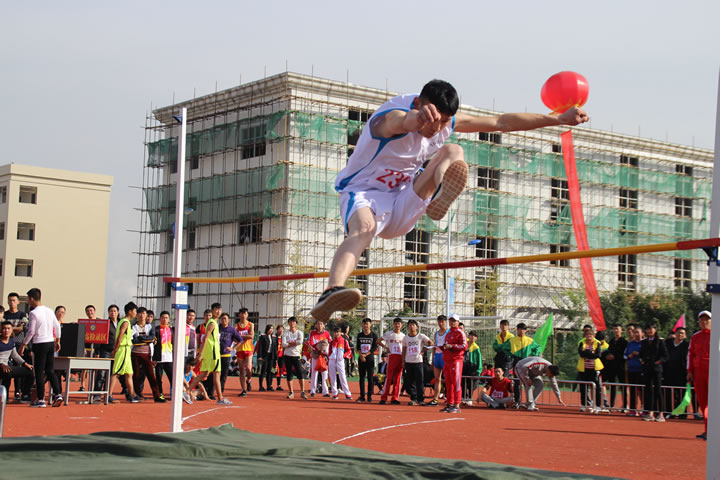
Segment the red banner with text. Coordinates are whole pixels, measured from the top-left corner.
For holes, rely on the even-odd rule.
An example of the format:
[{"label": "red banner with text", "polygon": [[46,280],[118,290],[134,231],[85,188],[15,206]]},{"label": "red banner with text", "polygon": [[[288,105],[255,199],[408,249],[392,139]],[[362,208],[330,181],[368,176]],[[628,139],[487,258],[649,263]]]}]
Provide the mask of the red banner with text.
[{"label": "red banner with text", "polygon": [[78,324],[85,325],[85,343],[90,344],[107,344],[109,340],[109,319],[78,319]]}]

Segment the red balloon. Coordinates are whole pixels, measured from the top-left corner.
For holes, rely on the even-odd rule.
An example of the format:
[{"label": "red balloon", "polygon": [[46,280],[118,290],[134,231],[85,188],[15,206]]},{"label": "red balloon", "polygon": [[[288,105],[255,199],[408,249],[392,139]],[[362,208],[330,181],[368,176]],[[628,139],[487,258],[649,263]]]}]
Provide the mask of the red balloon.
[{"label": "red balloon", "polygon": [[589,85],[587,79],[582,75],[578,73],[570,71],[563,71],[552,76],[546,81],[541,90],[541,98],[544,104],[555,113],[563,113],[574,106],[581,107],[586,103],[589,93]]}]

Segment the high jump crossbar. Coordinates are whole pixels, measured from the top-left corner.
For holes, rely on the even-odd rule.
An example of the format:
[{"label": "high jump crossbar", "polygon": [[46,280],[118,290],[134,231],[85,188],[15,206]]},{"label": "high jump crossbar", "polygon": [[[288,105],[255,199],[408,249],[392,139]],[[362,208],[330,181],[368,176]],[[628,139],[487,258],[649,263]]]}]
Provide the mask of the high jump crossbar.
[{"label": "high jump crossbar", "polygon": [[[360,269],[353,270],[350,276],[362,276],[380,274],[413,272],[502,265],[507,265],[559,260],[565,260],[592,257],[601,257],[661,252],[668,251],[715,247],[720,246],[720,238],[706,238],[708,239],[681,241],[666,243],[623,247],[596,249],[523,256],[436,263]],[[272,281],[283,281],[318,278],[325,278],[329,276],[329,272],[311,272],[307,273],[238,277],[163,277],[163,282],[196,283],[248,283]]]}]

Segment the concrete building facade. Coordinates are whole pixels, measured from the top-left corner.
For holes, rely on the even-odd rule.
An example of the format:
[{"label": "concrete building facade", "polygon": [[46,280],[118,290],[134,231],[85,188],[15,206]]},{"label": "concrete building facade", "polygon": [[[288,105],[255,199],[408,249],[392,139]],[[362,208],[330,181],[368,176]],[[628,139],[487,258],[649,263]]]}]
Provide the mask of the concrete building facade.
[{"label": "concrete building facade", "polygon": [[33,287],[41,288],[43,304],[51,308],[61,304],[67,308],[66,321],[71,322],[84,317],[84,305],[93,304],[102,313],[104,302],[109,216],[109,206],[112,177],[101,175],[14,164],[0,166],[0,301],[5,306],[8,293],[18,292],[22,303],[26,301],[26,292]]}]

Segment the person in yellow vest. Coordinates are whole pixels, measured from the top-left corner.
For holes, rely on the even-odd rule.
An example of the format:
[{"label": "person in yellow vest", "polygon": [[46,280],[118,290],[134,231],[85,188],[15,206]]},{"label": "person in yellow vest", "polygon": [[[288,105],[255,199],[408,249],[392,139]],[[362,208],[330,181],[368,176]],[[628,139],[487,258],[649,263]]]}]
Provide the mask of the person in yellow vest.
[{"label": "person in yellow vest", "polygon": [[[603,368],[603,365],[600,359],[602,352],[602,343],[596,339],[592,327],[583,329],[585,338],[579,343],[578,348],[579,359],[577,364],[578,380],[592,382],[595,384],[596,392],[601,388],[600,379],[600,373]],[[595,399],[588,398],[586,384],[580,384],[581,404],[581,411],[586,411],[588,408],[595,413]]]},{"label": "person in yellow vest", "polygon": [[[209,376],[212,378],[217,399],[217,404],[223,406],[230,405],[233,403],[223,396],[220,380],[221,370],[221,363],[219,333],[219,327],[216,318],[209,318],[205,325],[205,336],[197,352],[197,358],[201,360],[201,373],[192,379],[188,389],[191,391],[202,381]],[[214,310],[218,311],[218,316],[222,313],[220,303],[215,303],[210,307]]]},{"label": "person in yellow vest", "polygon": [[128,401],[132,403],[137,403],[140,401],[135,394],[133,386],[133,371],[131,358],[132,342],[132,338],[131,321],[137,316],[137,307],[135,303],[130,302],[124,306],[125,317],[118,322],[116,333],[115,344],[111,354],[114,359],[108,397],[108,403],[116,403],[119,401],[112,397],[113,390],[120,376],[124,376],[128,392],[127,397]]},{"label": "person in yellow vest", "polygon": [[500,331],[497,335],[493,343],[493,349],[496,353],[494,360],[494,368],[502,368],[505,373],[509,374],[513,366],[513,358],[502,347],[505,342],[514,337],[514,334],[509,331],[509,321],[505,319],[500,321]]}]

